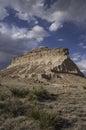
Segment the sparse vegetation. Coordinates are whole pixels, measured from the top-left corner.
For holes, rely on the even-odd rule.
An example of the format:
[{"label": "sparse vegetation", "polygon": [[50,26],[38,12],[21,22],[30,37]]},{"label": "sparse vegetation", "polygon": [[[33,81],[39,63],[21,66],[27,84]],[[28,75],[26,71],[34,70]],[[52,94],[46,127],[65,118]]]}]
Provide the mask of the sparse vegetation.
[{"label": "sparse vegetation", "polygon": [[10,89],[11,92],[14,97],[24,98],[28,96],[30,100],[42,100],[40,101],[45,100],[47,100],[49,97],[49,95],[47,91],[42,87],[38,87],[36,88],[32,89],[34,90],[24,89],[14,88]]},{"label": "sparse vegetation", "polygon": [[12,93],[12,95],[17,97],[24,98],[29,94],[29,90],[27,89],[28,90],[25,89],[13,88],[11,89],[10,89]]},{"label": "sparse vegetation", "polygon": [[47,100],[55,100],[57,96],[57,95],[50,94],[47,92],[48,91],[43,88],[44,87],[39,86],[38,87],[33,89],[33,90],[30,91],[29,95],[29,99],[32,100],[44,101]]},{"label": "sparse vegetation", "polygon": [[86,85],[84,83],[83,86],[79,87],[80,86],[76,87],[68,85],[69,86],[64,85],[64,87],[60,85],[52,84],[48,84],[49,85],[45,86],[47,84],[36,83],[35,83],[31,81],[21,81],[23,83],[19,83],[20,81],[20,80],[12,79],[12,84],[10,83],[8,84],[9,81],[3,81],[3,88],[1,85],[0,90],[0,130],[65,130],[74,130],[79,129],[79,130],[83,129],[85,130],[86,128],[85,121],[86,123],[86,107],[85,103],[86,95],[85,87],[82,87]]},{"label": "sparse vegetation", "polygon": [[6,93],[4,93],[0,92],[0,101],[3,101],[7,99],[7,97]]},{"label": "sparse vegetation", "polygon": [[2,113],[0,114],[4,114],[3,113],[7,115],[9,115],[9,117],[12,116],[12,117],[16,117],[20,115],[22,115],[24,110],[22,110],[22,103],[19,99],[15,99],[11,101],[11,99],[9,102],[5,103],[3,107],[0,106],[0,110],[2,107]]},{"label": "sparse vegetation", "polygon": [[50,128],[54,128],[54,130],[58,130],[56,129],[60,130],[63,124],[64,123],[62,118],[58,117],[56,113],[50,113],[46,111],[42,110],[41,110],[38,108],[34,106],[35,107],[31,108],[32,109],[28,111],[27,115],[35,120],[39,121],[41,129],[45,130],[49,130]]},{"label": "sparse vegetation", "polygon": [[49,98],[49,94],[48,93],[43,87],[39,87],[33,90],[33,94],[35,95],[38,100],[45,100]]},{"label": "sparse vegetation", "polygon": [[43,88],[44,87],[39,86],[31,90],[27,89],[23,89],[15,88],[10,89],[11,92],[14,97],[21,98],[27,98],[32,101],[33,100],[43,101],[48,100],[55,100],[56,99],[56,95],[52,95],[47,92],[48,91]]}]

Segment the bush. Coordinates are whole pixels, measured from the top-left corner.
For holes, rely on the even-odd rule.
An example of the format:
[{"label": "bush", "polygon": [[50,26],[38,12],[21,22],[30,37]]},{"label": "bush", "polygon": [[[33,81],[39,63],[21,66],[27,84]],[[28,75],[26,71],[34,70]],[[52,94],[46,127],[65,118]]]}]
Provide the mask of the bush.
[{"label": "bush", "polygon": [[58,130],[56,129],[60,130],[62,126],[63,122],[63,119],[59,117],[58,118],[56,113],[49,113],[45,111],[41,110],[38,108],[34,106],[33,108],[32,106],[32,109],[28,111],[28,115],[27,113],[28,117],[34,118],[32,119],[39,121],[40,125],[41,128],[45,130],[49,130],[50,128],[54,128],[54,130]]},{"label": "bush", "polygon": [[3,107],[2,113],[4,113],[12,117],[16,117],[24,114],[24,109],[22,109],[22,103],[19,99],[15,99],[6,103],[4,109]]},{"label": "bush", "polygon": [[37,107],[33,107],[28,111],[27,115],[28,113],[28,116],[36,120],[39,120],[40,118],[40,113],[38,108]]},{"label": "bush", "polygon": [[35,95],[38,100],[45,100],[49,99],[49,95],[47,91],[42,87],[38,87],[40,88],[37,88],[33,90],[33,94]]},{"label": "bush", "polygon": [[12,93],[12,95],[17,97],[24,98],[29,94],[29,90],[27,89],[28,90],[22,89],[21,90],[17,88],[13,88],[11,89],[10,89]]},{"label": "bush", "polygon": [[7,99],[7,95],[4,93],[0,93],[0,101],[3,101]]},{"label": "bush", "polygon": [[26,89],[22,89],[14,88],[10,89],[11,92],[13,96],[17,97],[22,98],[28,97],[30,101],[31,100],[32,101],[33,100],[37,100],[41,101],[48,100],[55,100],[56,96],[55,95],[51,95],[42,87],[37,87],[39,88],[35,88],[32,90]]},{"label": "bush", "polygon": [[62,126],[63,122],[62,118],[56,116],[58,115],[55,113],[42,112],[40,116],[40,124],[41,128],[45,128],[43,129],[47,128],[45,129],[53,127],[55,130],[58,130],[56,129],[60,130]]}]

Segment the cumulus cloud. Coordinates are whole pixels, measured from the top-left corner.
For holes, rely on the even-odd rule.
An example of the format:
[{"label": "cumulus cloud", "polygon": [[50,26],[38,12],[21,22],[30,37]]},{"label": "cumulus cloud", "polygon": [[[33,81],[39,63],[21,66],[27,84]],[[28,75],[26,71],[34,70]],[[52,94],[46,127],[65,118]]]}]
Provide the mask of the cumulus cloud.
[{"label": "cumulus cloud", "polygon": [[80,53],[74,53],[72,56],[73,61],[79,61],[81,57]]},{"label": "cumulus cloud", "polygon": [[26,37],[29,39],[33,39],[33,38],[37,40],[39,42],[43,41],[44,37],[46,37],[50,35],[41,27],[37,25],[36,26],[32,28],[32,30],[28,32]]},{"label": "cumulus cloud", "polygon": [[56,22],[58,23],[55,22],[53,23],[52,24],[49,28],[50,31],[56,31],[58,29],[63,27],[63,25],[59,22],[60,23]]},{"label": "cumulus cloud", "polygon": [[86,49],[86,43],[80,42],[79,45],[81,48]]},{"label": "cumulus cloud", "polygon": [[85,54],[81,55],[80,53],[74,53],[72,56],[72,60],[76,63],[79,68],[85,75],[86,77],[86,55]]},{"label": "cumulus cloud", "polygon": [[[20,28],[16,26],[12,25],[14,26],[10,27],[6,24],[0,23],[0,36],[1,42],[0,43],[4,43],[2,45],[5,43],[7,43],[7,41],[13,41],[11,44],[15,43],[13,42],[21,41],[25,43],[25,41],[28,41],[27,47],[29,43],[31,41],[35,41],[37,43],[42,42],[45,37],[49,36],[48,32],[44,30],[44,28],[38,25],[36,25],[30,30],[29,30],[26,28]],[[14,45],[15,47],[16,42]]]},{"label": "cumulus cloud", "polygon": [[[35,16],[40,17],[42,19],[44,19],[48,21],[49,22],[51,22],[51,26],[49,28],[50,31],[55,31],[61,27],[62,27],[63,23],[66,22],[71,21],[75,23],[76,24],[83,23],[85,24],[86,18],[86,0],[59,0],[55,2],[49,7],[51,8],[47,8],[44,6],[45,0],[0,0],[0,19],[2,19],[8,15],[9,15],[6,11],[6,7],[9,6],[15,10],[17,11],[16,16],[20,18],[18,19],[27,20],[29,23],[32,20],[36,19]],[[84,24],[80,24],[82,25]]]},{"label": "cumulus cloud", "polygon": [[32,28],[32,30],[28,30],[27,28],[19,28],[15,26],[10,27],[6,24],[0,23],[0,62],[3,66],[3,63],[6,64],[11,61],[10,60],[10,59],[15,56],[20,55],[27,52],[29,50],[38,46],[41,41],[46,37],[48,36],[47,30],[46,32],[42,27],[37,25]]},{"label": "cumulus cloud", "polygon": [[0,20],[3,20],[7,15],[8,17],[8,14],[6,10],[7,9],[5,9],[1,7],[0,8]]},{"label": "cumulus cloud", "polygon": [[17,27],[15,28],[14,26],[11,31],[12,32],[11,35],[12,33],[12,38],[15,39],[25,39],[32,40],[33,39],[37,41],[38,42],[44,41],[43,40],[44,38],[48,36],[49,36],[47,32],[48,31],[46,31],[41,27],[37,25],[35,26],[29,31],[26,29],[20,29]]},{"label": "cumulus cloud", "polygon": [[0,0],[0,20],[2,20],[7,16],[9,15],[7,12],[6,8],[9,4],[9,0],[5,1],[6,0]]},{"label": "cumulus cloud", "polygon": [[79,67],[81,70],[81,71],[86,72],[86,59],[84,59],[78,62],[77,63]]},{"label": "cumulus cloud", "polygon": [[65,40],[62,38],[57,39],[58,42],[63,42]]},{"label": "cumulus cloud", "polygon": [[85,12],[86,6],[86,0],[59,0],[54,3],[51,7],[52,8],[46,9],[45,10],[44,4],[44,0],[31,0],[27,1],[23,0],[22,1],[20,4],[19,0],[17,0],[17,4],[15,1],[16,6],[14,7],[14,4],[13,7],[14,8],[17,7],[16,10],[18,11],[18,15],[21,15],[21,13],[28,18],[28,19],[32,17],[37,16],[48,21],[49,22],[51,22],[50,31],[55,31],[61,27],[64,22],[71,21],[75,23],[75,24],[78,23],[76,24],[82,23],[84,22],[85,24],[86,16],[86,10]]},{"label": "cumulus cloud", "polygon": [[84,59],[83,59],[76,63],[80,69],[85,75],[86,77],[86,58]]},{"label": "cumulus cloud", "polygon": [[78,46],[84,49],[86,49],[86,33],[85,35],[81,35],[79,41],[80,39],[80,44],[79,42]]}]

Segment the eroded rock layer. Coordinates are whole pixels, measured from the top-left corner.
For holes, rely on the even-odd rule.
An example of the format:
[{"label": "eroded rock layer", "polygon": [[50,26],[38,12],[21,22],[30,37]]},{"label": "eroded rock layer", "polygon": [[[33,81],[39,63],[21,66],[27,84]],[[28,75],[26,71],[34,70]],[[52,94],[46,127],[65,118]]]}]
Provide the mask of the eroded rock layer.
[{"label": "eroded rock layer", "polygon": [[5,74],[5,73],[13,77],[15,76],[23,78],[30,78],[28,79],[33,78],[38,80],[41,79],[47,79],[49,80],[57,76],[57,78],[59,73],[64,73],[75,74],[81,76],[85,76],[82,73],[73,61],[70,59],[69,54],[69,50],[66,48],[60,48],[52,49],[48,49],[48,47],[41,47],[43,48],[39,48],[31,51],[26,54],[19,57],[13,58],[12,61],[11,65],[4,71],[1,73]]}]

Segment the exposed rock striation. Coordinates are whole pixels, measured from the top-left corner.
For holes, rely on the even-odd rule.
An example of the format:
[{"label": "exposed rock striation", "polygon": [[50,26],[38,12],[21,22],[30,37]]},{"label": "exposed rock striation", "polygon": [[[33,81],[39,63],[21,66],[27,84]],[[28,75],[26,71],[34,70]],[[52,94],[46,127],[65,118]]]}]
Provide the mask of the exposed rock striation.
[{"label": "exposed rock striation", "polygon": [[39,64],[37,65],[42,64],[48,65],[50,63],[54,65],[56,62],[59,62],[59,65],[64,59],[64,58],[68,57],[69,54],[68,49],[64,48],[59,48],[50,50],[50,49],[47,48],[49,47],[44,47],[40,48],[33,50],[26,54],[22,56],[15,58],[12,59],[12,63],[10,67],[13,66],[25,64],[27,63],[32,64],[37,64],[35,65]]},{"label": "exposed rock striation", "polygon": [[33,78],[38,80],[41,79],[47,79],[49,80],[55,77],[58,77],[58,74],[61,73],[66,73],[73,74],[81,76],[85,76],[83,74],[72,60],[70,59],[69,54],[69,50],[66,48],[60,48],[52,49],[48,49],[48,47],[41,47],[43,48],[38,48],[29,52],[26,54],[19,57],[17,57],[12,59],[12,62],[10,66],[8,66],[7,70],[6,74],[7,73],[11,76],[17,76],[23,78]]}]

